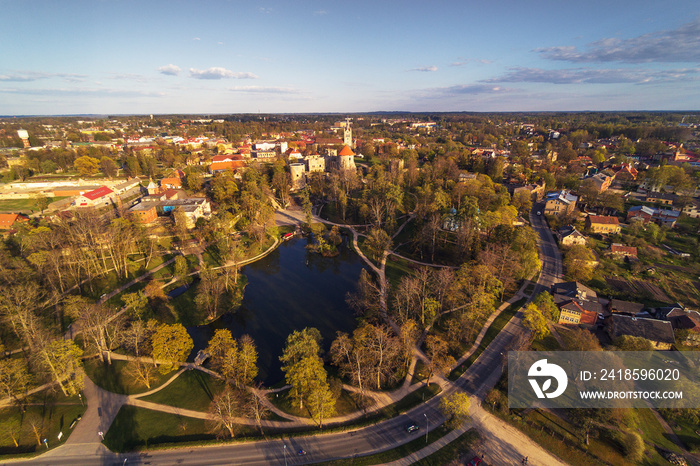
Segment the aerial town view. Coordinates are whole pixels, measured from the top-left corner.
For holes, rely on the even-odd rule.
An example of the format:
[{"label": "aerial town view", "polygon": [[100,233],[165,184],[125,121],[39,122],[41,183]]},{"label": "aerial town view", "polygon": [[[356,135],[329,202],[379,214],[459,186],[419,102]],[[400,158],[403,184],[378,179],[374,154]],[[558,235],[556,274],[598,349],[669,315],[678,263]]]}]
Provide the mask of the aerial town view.
[{"label": "aerial town view", "polygon": [[245,1],[177,2],[0,0],[0,464],[61,465],[523,465],[700,465],[700,5],[696,1],[542,2],[399,2]]}]

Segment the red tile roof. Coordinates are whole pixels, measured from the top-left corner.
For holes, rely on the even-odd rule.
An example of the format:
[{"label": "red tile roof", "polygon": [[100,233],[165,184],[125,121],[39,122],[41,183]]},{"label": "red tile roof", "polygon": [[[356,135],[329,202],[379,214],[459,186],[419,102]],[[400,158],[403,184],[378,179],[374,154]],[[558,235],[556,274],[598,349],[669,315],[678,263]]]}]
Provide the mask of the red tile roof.
[{"label": "red tile roof", "polygon": [[338,155],[345,156],[351,155],[355,155],[348,145],[345,145],[339,153]]},{"label": "red tile roof", "polygon": [[611,246],[611,252],[614,254],[619,254],[637,256],[637,247],[625,246],[621,244],[613,243]]},{"label": "red tile roof", "polygon": [[611,224],[615,225],[619,224],[617,217],[611,216],[604,216],[590,215],[589,218],[591,223],[600,224]]}]

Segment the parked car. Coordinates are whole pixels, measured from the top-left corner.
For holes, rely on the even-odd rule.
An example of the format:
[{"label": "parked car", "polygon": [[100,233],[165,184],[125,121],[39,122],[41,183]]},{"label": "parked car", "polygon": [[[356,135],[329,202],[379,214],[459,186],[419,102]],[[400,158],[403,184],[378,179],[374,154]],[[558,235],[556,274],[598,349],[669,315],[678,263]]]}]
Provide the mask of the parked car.
[{"label": "parked car", "polygon": [[413,423],[405,426],[405,430],[407,433],[411,433],[419,430],[420,428],[417,424]]}]

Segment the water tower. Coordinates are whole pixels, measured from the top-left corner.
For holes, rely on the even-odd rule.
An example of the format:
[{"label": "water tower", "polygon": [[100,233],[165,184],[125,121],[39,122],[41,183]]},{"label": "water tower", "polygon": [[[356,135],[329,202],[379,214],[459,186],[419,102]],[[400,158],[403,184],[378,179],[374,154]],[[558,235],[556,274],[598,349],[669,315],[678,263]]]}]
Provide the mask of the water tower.
[{"label": "water tower", "polygon": [[21,129],[17,131],[17,133],[19,137],[22,141],[25,149],[30,147],[29,139],[29,135],[27,131],[23,129]]}]

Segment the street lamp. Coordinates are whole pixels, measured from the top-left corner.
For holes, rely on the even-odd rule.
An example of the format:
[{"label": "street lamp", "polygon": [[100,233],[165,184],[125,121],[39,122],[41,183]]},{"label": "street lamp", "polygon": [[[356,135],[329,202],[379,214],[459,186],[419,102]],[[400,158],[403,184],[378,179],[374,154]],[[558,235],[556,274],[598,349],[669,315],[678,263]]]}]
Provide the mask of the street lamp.
[{"label": "street lamp", "polygon": [[287,466],[287,462],[286,451],[287,447],[285,443],[284,445],[284,452],[285,466]]},{"label": "street lamp", "polygon": [[426,413],[424,413],[424,416],[426,420],[426,445],[428,442],[428,431],[429,427],[428,418]]}]

